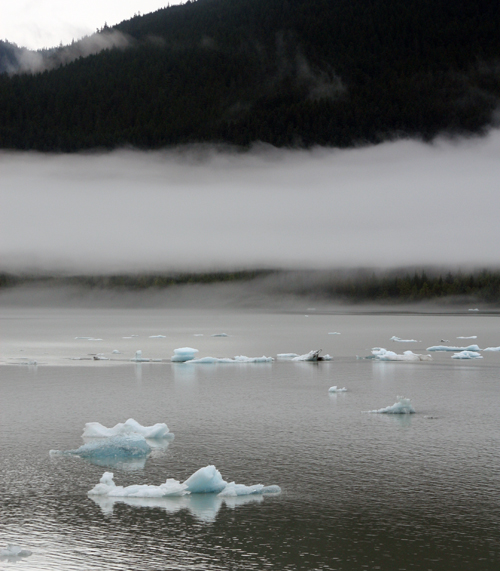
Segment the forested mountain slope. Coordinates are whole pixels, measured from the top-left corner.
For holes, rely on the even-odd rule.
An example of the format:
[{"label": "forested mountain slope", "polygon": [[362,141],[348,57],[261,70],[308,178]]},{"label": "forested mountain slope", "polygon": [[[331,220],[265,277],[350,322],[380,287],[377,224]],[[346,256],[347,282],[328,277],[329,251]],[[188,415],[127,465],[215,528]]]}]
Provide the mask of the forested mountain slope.
[{"label": "forested mountain slope", "polygon": [[347,146],[402,136],[414,136],[428,140],[440,133],[479,133],[495,122],[500,98],[500,3],[495,0],[200,0],[131,19],[101,33],[119,32],[129,43],[75,60],[50,71],[0,75],[0,148],[76,151],[82,149],[131,145],[145,149],[192,142],[225,142],[243,145],[259,140],[279,146],[318,145]]}]

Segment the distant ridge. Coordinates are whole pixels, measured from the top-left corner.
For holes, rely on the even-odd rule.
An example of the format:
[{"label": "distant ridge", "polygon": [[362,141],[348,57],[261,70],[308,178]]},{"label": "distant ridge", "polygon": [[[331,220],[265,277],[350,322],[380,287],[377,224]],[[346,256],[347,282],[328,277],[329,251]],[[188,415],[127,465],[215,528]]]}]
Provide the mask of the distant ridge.
[{"label": "distant ridge", "polygon": [[74,45],[44,52],[30,52],[7,42],[0,42],[0,148],[64,151],[129,146],[145,149],[199,142],[224,143],[246,146],[257,140],[284,147],[323,145],[343,147],[409,136],[429,140],[440,134],[480,134],[497,123],[500,97],[500,2],[494,0],[257,0],[199,0],[130,19]]}]

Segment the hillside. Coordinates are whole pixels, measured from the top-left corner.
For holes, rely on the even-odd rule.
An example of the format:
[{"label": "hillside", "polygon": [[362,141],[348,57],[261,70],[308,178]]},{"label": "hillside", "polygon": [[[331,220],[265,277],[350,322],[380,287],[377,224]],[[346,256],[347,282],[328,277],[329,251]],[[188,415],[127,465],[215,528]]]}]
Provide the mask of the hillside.
[{"label": "hillside", "polygon": [[55,68],[35,73],[0,74],[0,148],[74,151],[84,149],[130,145],[145,149],[195,142],[231,143],[244,146],[258,140],[278,146],[313,145],[347,146],[405,136],[430,139],[443,132],[454,134],[481,133],[496,121],[500,91],[500,3],[492,0],[245,0],[198,0],[127,20],[112,29],[102,29],[103,38],[119,33],[120,41],[95,54],[63,59]]}]

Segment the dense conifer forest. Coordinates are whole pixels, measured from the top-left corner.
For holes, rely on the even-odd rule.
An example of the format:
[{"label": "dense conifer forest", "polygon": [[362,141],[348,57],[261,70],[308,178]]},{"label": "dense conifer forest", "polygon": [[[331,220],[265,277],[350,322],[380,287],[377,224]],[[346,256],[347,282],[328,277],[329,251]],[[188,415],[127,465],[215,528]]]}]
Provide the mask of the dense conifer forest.
[{"label": "dense conifer forest", "polygon": [[500,92],[500,3],[496,0],[199,0],[130,19],[98,33],[112,46],[92,55],[78,56],[78,41],[63,52],[48,50],[39,53],[46,71],[27,72],[24,68],[15,69],[19,49],[3,41],[0,46],[0,65],[3,61],[5,73],[0,73],[0,148],[64,151],[129,146],[145,149],[199,142],[225,143],[246,146],[258,140],[278,146],[302,146],[323,145],[343,147],[409,136],[429,140],[442,133],[455,134],[482,133],[498,119]]},{"label": "dense conifer forest", "polygon": [[473,272],[427,272],[423,270],[406,271],[396,270],[377,273],[364,270],[353,272],[293,272],[270,270],[237,271],[196,273],[153,273],[131,274],[58,276],[53,275],[0,273],[0,291],[20,285],[44,285],[48,287],[76,286],[84,289],[126,291],[161,290],[175,286],[216,284],[258,281],[258,288],[265,292],[277,295],[289,294],[312,297],[322,300],[356,303],[374,302],[401,303],[437,300],[460,303],[481,302],[496,305],[500,304],[500,271],[485,270]]}]

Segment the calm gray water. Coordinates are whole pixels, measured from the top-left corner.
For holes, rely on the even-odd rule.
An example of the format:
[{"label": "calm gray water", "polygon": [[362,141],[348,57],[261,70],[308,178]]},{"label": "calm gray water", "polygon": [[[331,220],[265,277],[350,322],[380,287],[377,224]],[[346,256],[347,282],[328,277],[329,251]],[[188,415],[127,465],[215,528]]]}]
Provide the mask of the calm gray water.
[{"label": "calm gray water", "polygon": [[[499,316],[464,312],[456,315],[319,315],[310,308],[296,314],[182,310],[2,309],[0,388],[0,549],[13,542],[34,552],[24,560],[0,560],[0,568],[43,570],[143,569],[150,570],[376,570],[496,570],[500,568],[500,464],[499,455],[500,353],[485,353],[481,361],[455,361],[449,353],[434,353],[432,362],[379,362],[357,359],[376,345],[397,351],[423,352],[444,338],[457,345],[478,344],[481,348],[500,345]],[[215,464],[226,480],[247,484],[279,484],[281,496],[241,498],[225,502],[212,496],[159,500],[95,501],[86,494],[109,469],[118,485],[145,483],[158,485],[170,477],[181,481],[206,464]],[[78,458],[50,458],[50,449],[68,450],[81,446],[84,423],[97,420],[108,427],[132,417],[145,426],[165,421],[176,437],[166,447],[155,449],[143,466],[100,466]],[[304,353],[317,347],[334,356],[332,362],[204,365],[170,364],[173,349],[187,345],[200,349],[199,356],[274,356],[282,352]],[[417,412],[413,415],[391,416],[362,412],[394,404],[397,395],[408,396]],[[128,361],[139,348],[145,356],[166,361],[136,365]],[[406,344],[388,341],[392,335],[422,341]],[[331,385],[346,386],[346,393],[328,394]],[[91,353],[102,353],[114,361],[93,361]],[[102,341],[76,340],[77,336],[93,337]],[[473,335],[478,339],[461,340],[456,337]],[[37,366],[20,364],[36,359]],[[229,337],[211,337],[224,331]]]}]

